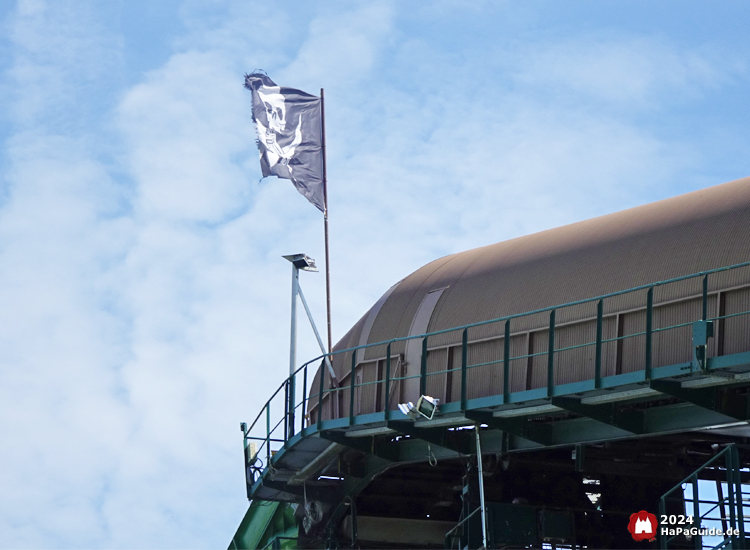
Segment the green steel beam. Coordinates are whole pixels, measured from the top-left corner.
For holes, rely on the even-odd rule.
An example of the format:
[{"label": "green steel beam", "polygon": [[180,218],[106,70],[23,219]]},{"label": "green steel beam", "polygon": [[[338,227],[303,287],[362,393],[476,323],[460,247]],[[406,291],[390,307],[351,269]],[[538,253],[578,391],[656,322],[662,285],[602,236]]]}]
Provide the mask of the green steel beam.
[{"label": "green steel beam", "polygon": [[322,431],[319,435],[323,439],[343,445],[354,450],[373,455],[389,461],[398,461],[398,452],[391,446],[384,445],[377,437],[347,437],[344,432],[328,431]]},{"label": "green steel beam", "polygon": [[702,388],[685,388],[678,381],[660,380],[652,380],[650,384],[651,388],[664,394],[672,396],[705,409],[717,412],[731,418],[744,421],[750,419],[750,403],[747,396],[730,394],[716,387]]},{"label": "green steel beam", "polygon": [[406,421],[387,421],[388,428],[395,430],[403,434],[416,438],[421,439],[431,444],[437,445],[461,454],[471,454],[474,450],[471,442],[471,438],[464,434],[459,430],[449,430],[445,428],[426,428],[415,426],[414,422]]},{"label": "green steel beam", "polygon": [[547,432],[546,426],[531,423],[524,417],[511,418],[495,417],[490,411],[476,411],[468,410],[463,414],[466,418],[486,425],[491,428],[499,430],[541,445],[547,445],[550,441]]},{"label": "green steel beam", "polygon": [[556,397],[551,400],[552,405],[576,414],[616,427],[634,434],[641,434],[645,433],[644,415],[639,411],[622,411],[620,406],[614,403],[601,404],[595,405],[583,404],[580,399],[568,397]]}]

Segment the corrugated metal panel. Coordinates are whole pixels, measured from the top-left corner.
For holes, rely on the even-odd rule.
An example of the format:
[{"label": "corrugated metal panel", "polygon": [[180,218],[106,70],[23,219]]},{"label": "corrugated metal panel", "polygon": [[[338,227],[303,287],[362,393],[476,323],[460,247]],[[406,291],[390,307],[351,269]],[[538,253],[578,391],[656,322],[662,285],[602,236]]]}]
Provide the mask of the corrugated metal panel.
[{"label": "corrugated metal panel", "polygon": [[528,360],[526,358],[514,359],[512,358],[522,356],[527,353],[528,341],[527,343],[528,336],[525,334],[511,336],[510,345],[510,354],[511,358],[510,365],[510,380],[511,392],[522,391],[526,389]]},{"label": "corrugated metal panel", "polygon": [[[502,390],[502,364],[498,362],[502,359],[502,340],[488,341],[468,344],[468,364],[467,369],[468,398],[476,398],[499,394]],[[492,365],[484,363],[494,362]]]},{"label": "corrugated metal panel", "polygon": [[449,362],[448,367],[453,370],[448,375],[448,380],[447,387],[450,388],[450,394],[446,396],[446,402],[453,402],[460,401],[461,397],[461,346],[456,346],[449,349]]},{"label": "corrugated metal panel", "polygon": [[[400,281],[388,289],[384,294],[368,312],[364,317],[365,321],[359,336],[358,346],[366,345],[369,340],[371,330],[375,320],[385,302],[400,283]],[[357,361],[360,362],[364,360],[366,355],[367,360],[380,357],[370,348],[363,348],[358,351]]]},{"label": "corrugated metal panel", "polygon": [[359,414],[363,414],[376,412],[375,406],[377,398],[378,385],[373,383],[378,380],[378,374],[377,361],[368,361],[357,366],[359,377],[357,384],[364,384],[356,389],[355,396],[355,410]]},{"label": "corrugated metal panel", "polygon": [[[750,351],[750,314],[746,314],[724,319],[720,325],[722,334],[721,336],[723,343],[722,350],[724,355],[748,351]],[[724,293],[724,315],[732,315],[750,311],[750,288],[745,288]]]},{"label": "corrugated metal panel", "polygon": [[[355,324],[339,342],[334,348],[334,351],[353,348],[358,345],[360,334],[365,324],[367,315],[365,315]],[[351,352],[345,353],[339,353],[334,355],[332,361],[332,366],[339,382],[351,372]]]},{"label": "corrugated metal panel", "polygon": [[635,312],[627,313],[620,316],[620,322],[618,336],[623,338],[618,343],[618,355],[617,374],[622,373],[633,372],[645,369],[645,335],[634,335],[645,332],[646,326],[646,314],[645,310]]},{"label": "corrugated metal panel", "polygon": [[[442,258],[431,263],[405,278],[387,299],[373,321],[368,342],[382,341],[406,335],[419,305],[430,290],[447,286],[432,315],[428,332],[542,308],[750,260],[750,223],[750,177],[682,196]],[[602,375],[635,371],[644,368],[645,342],[643,335],[605,346]],[[576,380],[592,376],[592,350],[565,352],[556,360],[555,381]],[[527,361],[513,360],[512,390],[546,386],[546,356]],[[547,313],[513,321],[512,332],[532,331],[529,342],[535,352],[547,350]],[[673,339],[662,334],[655,335],[655,367],[676,357],[683,358],[686,329],[675,330]],[[654,289],[655,302],[681,299],[701,293],[700,278]],[[724,324],[723,354],[746,347],[746,319],[729,319]],[[605,300],[605,315],[645,307],[646,290]],[[712,275],[709,279],[710,292],[750,283],[750,268]],[[595,316],[595,303],[559,309],[556,321],[561,324]],[[645,311],[621,314],[620,334],[626,335],[645,330]],[[471,329],[469,341],[504,335],[503,322]],[[557,346],[590,333],[590,324],[581,327],[560,329]],[[487,390],[489,382],[499,392],[502,385],[487,372],[478,370],[470,376],[476,377],[477,394]],[[337,345],[337,350],[360,343],[365,317]],[[460,345],[461,331],[430,338],[430,346]],[[662,310],[659,322],[681,317],[680,306]],[[743,295],[727,293],[725,308],[742,307]],[[350,368],[349,357],[338,357],[334,361],[335,372],[342,374]],[[452,400],[457,400],[459,375],[446,382]],[[605,339],[616,336],[614,317],[605,321]],[[384,357],[385,345],[366,352],[366,358]],[[454,368],[460,367],[460,348],[449,353]],[[393,344],[393,353],[404,353],[404,342]],[[526,352],[516,349],[518,337],[513,339],[514,356]],[[614,359],[617,347],[621,353]]]},{"label": "corrugated metal panel", "polygon": [[588,345],[571,349],[563,349],[586,344],[594,344],[596,340],[596,320],[557,328],[555,332],[555,350],[563,350],[555,353],[556,357],[554,378],[555,384],[571,383],[594,378],[596,349],[595,345]]},{"label": "corrugated metal panel", "polygon": [[[459,255],[465,269],[460,278],[452,284],[429,329],[437,330],[473,321],[521,312],[614,291],[748,260],[749,251],[746,244],[750,239],[750,225],[746,221],[750,207],[750,178],[738,181],[603,217],[508,241]],[[685,289],[674,286],[667,292],[688,292],[691,283],[685,283]]]},{"label": "corrugated metal panel", "polygon": [[[602,343],[602,362],[601,373],[603,377],[615,375],[617,366],[617,350],[618,346],[616,341],[611,341]],[[602,341],[613,340],[617,335],[617,316],[612,316],[603,318],[602,335]]]},{"label": "corrugated metal panel", "polygon": [[549,335],[548,329],[529,333],[529,347],[528,354],[533,356],[528,358],[528,363],[529,369],[527,373],[527,382],[526,389],[535,389],[547,386],[547,369],[548,357],[546,353],[548,349]]},{"label": "corrugated metal panel", "polygon": [[[468,347],[468,365],[484,363],[490,361],[497,361],[497,363],[480,367],[468,368],[467,373],[467,397],[472,398],[503,393],[503,363],[504,339],[498,339],[485,342],[470,343]],[[445,386],[451,390],[444,395],[445,402],[460,401],[461,389],[461,346],[450,347],[448,352],[442,352],[439,359],[434,360],[435,369],[439,365],[446,369],[454,369],[445,376]],[[510,381],[511,391],[521,391],[526,389],[526,366],[527,358],[513,359],[526,353],[527,338],[526,334],[512,336],[510,348]],[[428,391],[430,388],[430,383],[428,378]]]},{"label": "corrugated metal panel", "polygon": [[446,402],[446,397],[445,393],[446,387],[447,373],[442,371],[446,371],[448,362],[448,348],[428,351],[427,358],[427,371],[428,375],[426,381],[426,393],[431,396],[440,399],[442,403]]},{"label": "corrugated metal panel", "polygon": [[[652,343],[653,356],[652,361],[653,367],[669,365],[691,361],[693,353],[692,348],[692,326],[683,326],[653,333]],[[654,308],[653,319],[653,329],[659,329],[700,320],[702,315],[702,299],[694,299]],[[715,308],[715,297],[711,297],[708,303],[709,311]]]},{"label": "corrugated metal panel", "polygon": [[[654,367],[686,362],[692,359],[692,329],[689,325],[667,330],[659,330],[700,319],[702,314],[702,299],[692,299],[654,307],[653,362]],[[596,327],[595,319],[584,322],[555,327],[554,384],[562,384],[592,379],[594,375]],[[645,331],[645,309],[620,315],[620,342],[605,342],[602,346],[602,376],[611,376],[619,372],[629,372],[642,369],[645,362],[645,335],[626,337]],[[527,335],[514,335],[511,341],[511,358],[534,353],[534,357],[511,359],[511,391],[545,387],[547,383],[548,346],[549,330],[537,330]],[[480,342],[470,342],[468,346],[467,397],[472,398],[502,394],[504,338]],[[427,393],[445,402],[460,399],[460,370],[450,373],[445,372],[449,367],[449,352],[447,348],[428,351],[427,362]],[[727,319],[723,328],[725,353],[733,353],[750,350],[750,315]],[[370,385],[360,389],[355,396],[355,410],[359,413],[376,412],[377,391],[381,392],[380,402],[382,402],[383,386]],[[725,292],[725,316],[750,310],[750,288]],[[356,367],[363,381],[368,382],[384,379],[384,369],[375,362],[367,362]],[[617,316],[603,318],[603,340],[613,340],[617,335]],[[449,350],[453,357],[450,366],[458,370],[461,365],[461,347],[457,346]],[[717,297],[710,294],[707,307],[710,316],[718,311]],[[348,404],[348,392],[344,390],[344,400]],[[344,374],[343,382],[348,385],[348,375]],[[452,388],[446,395],[446,387]]]},{"label": "corrugated metal panel", "polygon": [[[325,375],[324,382],[324,390],[330,389],[330,378],[327,369],[321,369],[319,368],[314,376],[308,392],[309,398],[307,410],[310,414],[312,421],[317,422],[317,416],[318,398],[320,379],[319,377],[322,371]],[[323,419],[328,419],[332,418],[332,408],[330,405],[330,396],[324,392],[324,396]]]}]

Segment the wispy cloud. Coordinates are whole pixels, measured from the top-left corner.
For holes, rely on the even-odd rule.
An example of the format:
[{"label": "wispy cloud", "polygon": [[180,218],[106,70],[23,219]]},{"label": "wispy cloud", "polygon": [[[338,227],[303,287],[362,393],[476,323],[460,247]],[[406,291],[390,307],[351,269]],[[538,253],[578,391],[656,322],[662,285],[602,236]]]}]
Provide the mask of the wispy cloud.
[{"label": "wispy cloud", "polygon": [[[341,336],[391,284],[436,257],[660,198],[729,173],[714,166],[697,137],[660,134],[642,120],[657,110],[668,112],[675,96],[687,105],[716,100],[747,76],[736,53],[677,47],[667,39],[624,30],[616,37],[539,35],[536,40],[495,40],[463,34],[460,40],[415,25],[410,9],[394,2],[312,5],[302,2],[274,10],[256,1],[248,4],[184,2],[179,9],[181,35],[168,39],[169,55],[131,83],[123,66],[130,37],[112,26],[113,12],[94,3],[23,1],[9,17],[11,63],[0,84],[10,104],[2,152],[5,195],[0,212],[0,425],[4,443],[0,456],[0,547],[214,547],[228,542],[245,509],[238,421],[251,419],[287,371],[289,268],[280,255],[304,251],[323,262],[322,218],[286,180],[260,179],[249,95],[241,86],[243,72],[262,67],[280,84],[326,93],[331,215],[334,339]],[[305,275],[302,285],[322,329],[325,309],[322,275]],[[449,28],[459,5],[445,1],[429,21]],[[310,330],[300,325],[300,358],[318,354]],[[476,2],[471,16],[481,17],[488,5]]]}]

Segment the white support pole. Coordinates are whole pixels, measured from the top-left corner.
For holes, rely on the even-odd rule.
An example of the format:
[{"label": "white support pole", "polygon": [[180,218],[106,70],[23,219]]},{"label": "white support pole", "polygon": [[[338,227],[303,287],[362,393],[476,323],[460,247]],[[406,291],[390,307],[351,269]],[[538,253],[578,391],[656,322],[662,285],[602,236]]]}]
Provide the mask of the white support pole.
[{"label": "white support pole", "polygon": [[291,308],[291,319],[290,342],[290,358],[289,375],[292,376],[295,370],[296,358],[296,323],[297,296],[299,292],[299,270],[292,262],[292,285]]},{"label": "white support pole", "polygon": [[484,488],[483,474],[482,457],[480,438],[480,424],[475,424],[476,442],[476,446],[478,465],[478,477],[480,497],[481,519],[482,523],[483,543],[483,549],[487,549],[487,527]]},{"label": "white support pole", "polygon": [[[297,290],[315,335],[322,353],[324,356],[327,352],[311,313],[303,293],[300,285],[298,285]],[[325,357],[325,362],[330,374],[333,386],[338,388],[338,381],[328,356]]]},{"label": "white support pole", "polygon": [[292,263],[292,289],[291,312],[290,349],[289,384],[288,415],[287,419],[290,430],[290,434],[294,432],[294,423],[295,379],[294,374],[296,366],[296,332],[297,322],[296,318],[297,300],[297,296],[299,292],[299,268]]}]

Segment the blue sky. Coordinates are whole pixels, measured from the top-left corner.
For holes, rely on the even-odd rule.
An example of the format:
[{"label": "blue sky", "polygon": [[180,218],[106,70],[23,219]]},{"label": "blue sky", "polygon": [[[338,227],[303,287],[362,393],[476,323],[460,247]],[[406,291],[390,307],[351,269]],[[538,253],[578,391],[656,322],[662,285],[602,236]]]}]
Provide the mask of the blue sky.
[{"label": "blue sky", "polygon": [[[750,4],[746,2],[503,2],[497,1],[365,2],[147,1],[113,2],[23,0],[0,5],[0,441],[0,548],[216,548],[227,544],[246,509],[239,422],[251,420],[288,370],[289,265],[280,256],[303,251],[323,262],[322,217],[286,180],[261,180],[248,92],[242,88],[243,73],[262,68],[279,84],[315,93],[326,88],[334,342],[395,282],[436,257],[600,215],[749,175]],[[304,274],[302,285],[320,326],[325,318],[323,275]],[[300,358],[316,355],[312,331],[300,326]]]}]

